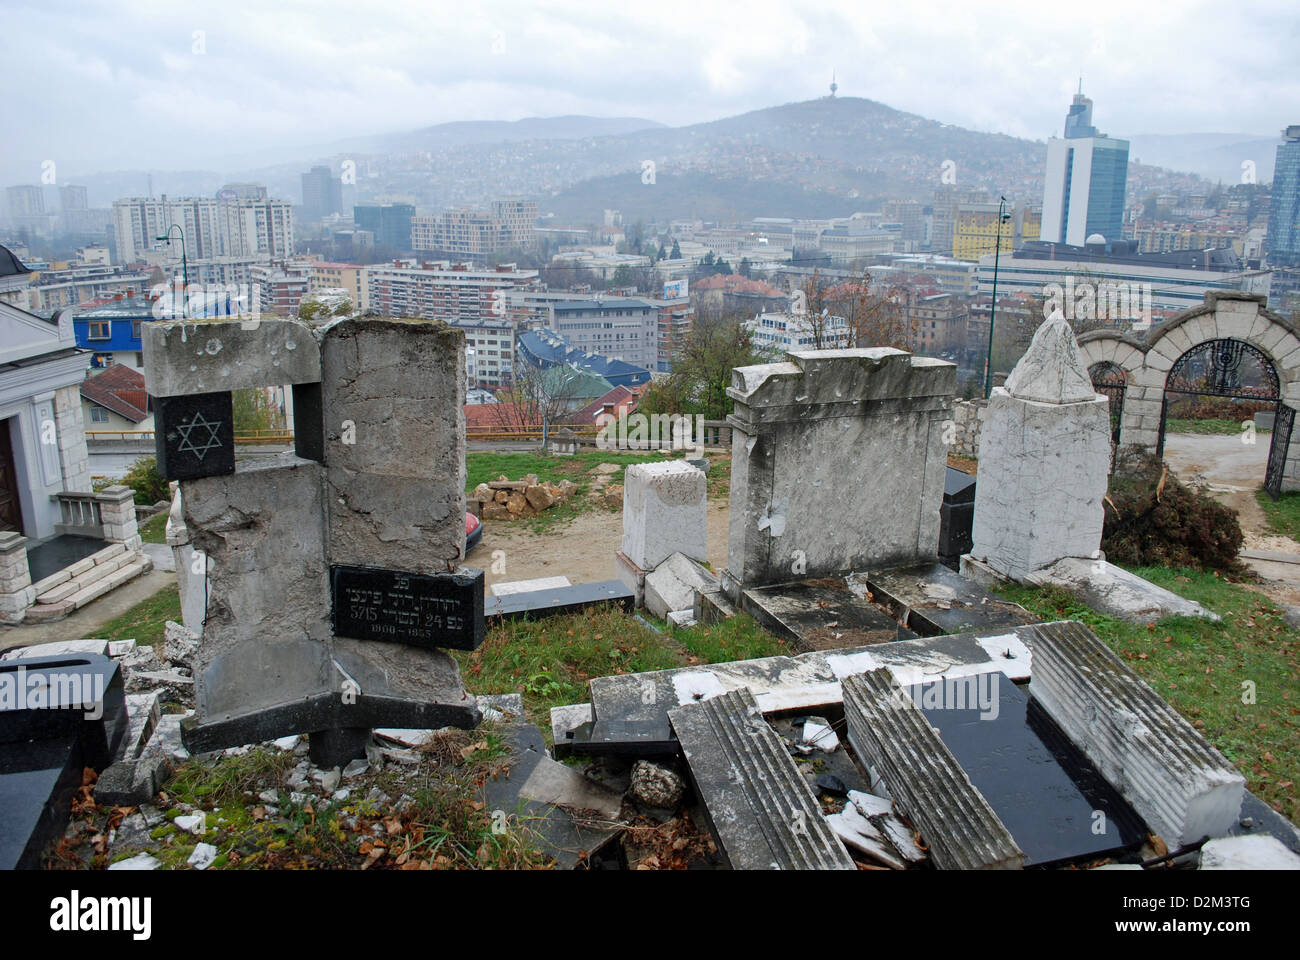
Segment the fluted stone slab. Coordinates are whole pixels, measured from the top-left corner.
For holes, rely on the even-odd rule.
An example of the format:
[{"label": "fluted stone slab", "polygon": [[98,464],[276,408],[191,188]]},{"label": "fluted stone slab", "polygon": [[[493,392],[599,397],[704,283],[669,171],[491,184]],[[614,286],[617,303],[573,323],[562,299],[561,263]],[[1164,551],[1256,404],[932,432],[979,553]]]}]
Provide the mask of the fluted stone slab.
[{"label": "fluted stone slab", "polygon": [[1086,627],[1072,621],[1029,626],[1034,661],[1030,692],[1066,734],[1172,850],[1206,837],[1226,835],[1238,820],[1245,793],[1245,778],[1217,749]]}]

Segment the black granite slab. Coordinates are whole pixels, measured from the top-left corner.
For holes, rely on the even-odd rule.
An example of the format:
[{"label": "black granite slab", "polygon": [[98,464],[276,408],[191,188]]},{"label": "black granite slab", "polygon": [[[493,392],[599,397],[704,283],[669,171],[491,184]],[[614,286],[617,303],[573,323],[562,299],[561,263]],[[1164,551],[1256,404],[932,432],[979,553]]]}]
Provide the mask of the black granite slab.
[{"label": "black granite slab", "polygon": [[973,503],[975,498],[976,477],[949,466],[946,469],[943,502],[952,504]]},{"label": "black granite slab", "polygon": [[464,572],[429,575],[362,567],[332,566],[331,573],[332,620],[334,634],[341,637],[402,643],[423,648],[476,649],[484,640],[484,571],[467,568]]},{"label": "black granite slab", "polygon": [[129,727],[121,667],[111,658],[93,654],[78,654],[71,656],[34,658],[0,662],[0,744],[37,740],[59,740],[71,736],[79,741],[85,764],[100,771],[111,764]]},{"label": "black granite slab", "polygon": [[539,618],[559,614],[579,612],[593,606],[606,603],[615,603],[630,615],[635,610],[635,595],[619,580],[615,579],[492,597],[485,599],[484,614],[489,618],[515,619],[520,617]]},{"label": "black granite slab", "polygon": [[[1112,856],[1140,844],[1146,837],[1146,827],[1130,806],[1063,735],[1047,714],[1004,674],[999,672],[957,679],[952,687],[942,681],[905,688],[955,759],[1024,852],[1026,868]],[[988,692],[982,703],[976,689]]]},{"label": "black granite slab", "polygon": [[672,756],[680,753],[680,745],[672,732],[666,712],[652,718],[641,720],[598,720],[582,724],[570,733],[567,745],[572,754],[580,756]]},{"label": "black granite slab", "polygon": [[993,595],[940,562],[900,568],[867,574],[868,584],[877,602],[882,603],[920,635],[929,636],[975,631],[983,632],[1041,622],[1038,618],[1019,605]]},{"label": "black granite slab", "polygon": [[473,698],[457,703],[411,700],[397,697],[370,695],[363,693],[346,702],[340,694],[323,694],[277,705],[254,713],[223,720],[201,722],[194,716],[181,723],[182,742],[188,751],[196,754],[275,739],[295,734],[310,734],[317,731],[365,728],[435,729],[446,726],[473,730],[483,717]]},{"label": "black granite slab", "polygon": [[166,480],[180,480],[222,475],[233,473],[235,466],[232,394],[228,391],[184,396],[151,398],[155,417],[155,441],[158,473]]},{"label": "black granite slab", "polygon": [[52,739],[0,743],[0,870],[39,869],[42,853],[50,843],[62,835],[67,825],[73,798],[83,779],[84,759],[78,736],[72,734]]},{"label": "black granite slab", "polygon": [[859,646],[916,638],[918,634],[900,623],[885,610],[860,598],[850,591],[841,578],[810,580],[742,590],[740,606],[766,628],[789,642],[796,650],[807,651]]}]

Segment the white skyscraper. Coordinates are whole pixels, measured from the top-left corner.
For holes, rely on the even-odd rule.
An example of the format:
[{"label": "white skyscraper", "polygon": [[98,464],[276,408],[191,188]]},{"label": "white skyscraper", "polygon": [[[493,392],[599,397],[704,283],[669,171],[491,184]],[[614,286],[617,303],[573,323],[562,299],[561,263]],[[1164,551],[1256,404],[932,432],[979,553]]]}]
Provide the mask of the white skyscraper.
[{"label": "white skyscraper", "polygon": [[1080,93],[1075,96],[1066,120],[1064,138],[1049,138],[1041,233],[1041,240],[1082,246],[1090,235],[1101,234],[1108,243],[1121,238],[1128,160],[1129,142],[1097,134],[1091,120],[1092,101]]}]

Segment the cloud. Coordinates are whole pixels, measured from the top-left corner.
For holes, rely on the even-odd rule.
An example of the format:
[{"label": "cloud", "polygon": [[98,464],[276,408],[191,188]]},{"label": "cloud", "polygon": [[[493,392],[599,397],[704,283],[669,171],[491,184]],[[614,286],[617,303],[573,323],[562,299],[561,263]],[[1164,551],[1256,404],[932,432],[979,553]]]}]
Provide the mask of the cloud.
[{"label": "cloud", "polygon": [[563,0],[545,4],[328,0],[267,3],[261,0],[177,4],[163,0],[93,0],[89,3],[9,1],[0,38],[11,110],[21,103],[19,122],[9,124],[0,175],[8,183],[34,181],[44,158],[59,157],[61,177],[115,168],[213,168],[215,158],[243,152],[298,149],[357,135],[412,129],[450,120],[505,119],[576,113],[645,117],[678,126],[824,94],[834,69],[842,95],[863,96],[947,123],[1041,139],[1060,130],[1069,97],[1082,74],[1099,126],[1114,134],[1227,131],[1271,135],[1297,117],[1300,83],[1291,63],[1300,31],[1289,0],[1260,0],[1226,7],[1208,0],[1094,1],[1083,18],[1078,7],[1021,0],[982,3],[863,4],[857,0],[731,3],[672,0],[617,5]]}]

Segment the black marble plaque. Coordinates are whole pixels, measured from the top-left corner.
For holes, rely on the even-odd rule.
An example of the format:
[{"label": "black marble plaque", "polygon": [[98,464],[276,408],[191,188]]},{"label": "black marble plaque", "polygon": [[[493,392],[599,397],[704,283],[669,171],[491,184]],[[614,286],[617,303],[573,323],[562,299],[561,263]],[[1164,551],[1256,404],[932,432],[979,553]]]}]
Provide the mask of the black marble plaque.
[{"label": "black marble plaque", "polygon": [[234,473],[235,468],[232,394],[228,391],[184,396],[152,398],[155,420],[155,438],[158,471],[165,480],[181,480]]},{"label": "black marble plaque", "polygon": [[380,640],[427,648],[476,649],[485,637],[483,570],[466,569],[463,573],[427,575],[380,569],[333,565],[331,569],[331,584],[333,631],[336,636],[367,640]]}]

